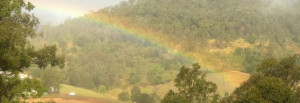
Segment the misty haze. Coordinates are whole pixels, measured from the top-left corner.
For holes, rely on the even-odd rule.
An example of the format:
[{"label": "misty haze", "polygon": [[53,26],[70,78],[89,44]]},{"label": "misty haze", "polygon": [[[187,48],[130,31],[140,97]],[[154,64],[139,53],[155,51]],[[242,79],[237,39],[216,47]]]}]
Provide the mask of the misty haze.
[{"label": "misty haze", "polygon": [[300,103],[300,0],[0,0],[0,103]]}]

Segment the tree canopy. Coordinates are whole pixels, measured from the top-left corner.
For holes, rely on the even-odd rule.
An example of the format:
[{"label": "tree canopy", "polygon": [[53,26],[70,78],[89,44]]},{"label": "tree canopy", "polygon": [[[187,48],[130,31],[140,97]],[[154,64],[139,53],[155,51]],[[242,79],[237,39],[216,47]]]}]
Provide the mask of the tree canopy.
[{"label": "tree canopy", "polygon": [[239,87],[228,97],[224,98],[222,102],[227,103],[246,103],[244,102],[253,103],[255,102],[260,103],[270,103],[268,102],[277,103],[298,103],[299,101],[298,90],[299,86],[298,83],[300,79],[298,74],[299,70],[299,58],[298,54],[293,56],[286,57],[278,61],[278,60],[274,58],[270,58],[263,60],[260,64],[256,66],[256,69],[257,73],[253,74],[252,75],[249,80],[246,81]]},{"label": "tree canopy", "polygon": [[181,102],[185,103],[198,102],[202,103],[211,102],[213,101],[214,97],[220,95],[215,91],[217,90],[217,86],[213,83],[205,79],[206,75],[203,71],[200,70],[200,68],[199,64],[195,64],[191,67],[192,68],[183,66],[180,70],[180,72],[177,76],[175,80],[175,85],[178,89],[178,93],[173,92],[172,90],[168,92],[168,93],[164,98],[162,101],[164,103],[168,103]]},{"label": "tree canopy", "polygon": [[265,75],[263,76],[272,77],[277,77],[283,80],[287,85],[295,90],[298,86],[300,79],[300,68],[299,59],[299,55],[295,55],[293,56],[287,57],[278,62],[276,59],[272,58],[267,59],[263,61],[257,67],[257,71],[262,73]]},{"label": "tree canopy", "polygon": [[[254,71],[254,67],[265,57],[283,57],[296,53],[299,47],[300,21],[299,8],[300,2],[296,0],[228,0],[224,1],[218,0],[144,0],[132,0],[122,2],[118,5],[102,9],[97,12],[89,14],[101,20],[106,20],[111,24],[121,25],[126,28],[132,30],[144,30],[136,32],[143,33],[150,38],[156,40],[180,51],[186,52],[190,52],[201,55],[201,59],[207,64],[218,65],[215,69],[222,69],[223,65],[228,65],[232,68],[238,68],[250,73]],[[233,52],[238,49],[248,49],[241,52],[241,55],[233,55]],[[213,61],[221,61],[217,64]]]},{"label": "tree canopy", "polygon": [[29,13],[34,7],[30,2],[26,2],[22,0],[1,0],[0,5],[0,70],[2,73],[0,76],[0,89],[1,87],[0,96],[0,102],[7,100],[11,101],[17,97],[28,97],[22,93],[29,92],[33,89],[39,92],[38,96],[41,96],[41,93],[43,93],[43,90],[40,91],[37,87],[41,86],[39,81],[35,80],[26,79],[21,81],[18,76],[21,71],[22,72],[27,68],[33,65],[37,65],[40,68],[45,68],[49,65],[54,66],[58,65],[62,67],[64,66],[64,58],[62,57],[56,56],[56,46],[46,46],[40,50],[36,50],[30,43],[29,39],[34,38],[42,34],[37,33],[36,29],[39,23],[38,19],[34,15]]},{"label": "tree canopy", "polygon": [[[129,33],[101,24],[88,21],[82,18],[76,18],[68,20],[62,24],[57,26],[46,25],[42,27],[43,35],[44,36],[32,41],[38,46],[44,46],[40,41],[45,41],[50,44],[56,44],[62,54],[66,55],[66,59],[67,65],[66,64],[64,75],[68,78],[66,82],[67,84],[88,89],[96,90],[101,85],[107,87],[107,90],[122,86],[123,79],[132,84],[137,84],[151,81],[151,84],[156,85],[172,79],[174,78],[162,78],[172,70],[178,70],[180,65],[186,64],[190,64],[191,60],[168,51],[168,49],[156,44],[149,40],[132,35]],[[159,66],[158,70],[152,70],[155,66]],[[161,71],[165,72],[165,74],[155,74]]]},{"label": "tree canopy", "polygon": [[280,78],[272,77],[266,77],[256,76],[252,76],[248,81],[242,84],[242,86],[236,89],[233,94],[230,101],[227,103],[233,103],[231,102],[238,103],[246,103],[244,102],[251,103],[270,103],[268,102],[275,103],[296,103],[295,98],[296,100],[296,97],[294,93],[291,89],[291,88],[285,85],[284,80],[283,82]]}]

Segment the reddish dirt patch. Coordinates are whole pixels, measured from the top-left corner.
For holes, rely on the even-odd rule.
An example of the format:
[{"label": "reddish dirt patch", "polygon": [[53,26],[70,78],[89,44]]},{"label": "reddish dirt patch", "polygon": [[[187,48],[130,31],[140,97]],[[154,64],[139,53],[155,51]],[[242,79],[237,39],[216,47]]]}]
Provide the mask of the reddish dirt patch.
[{"label": "reddish dirt patch", "polygon": [[60,95],[57,95],[50,97],[36,98],[28,99],[25,101],[29,103],[44,102],[48,102],[52,103],[50,102],[52,101],[56,103],[110,103],[110,102],[103,100],[102,100],[95,98],[88,97],[78,96],[61,95]]}]

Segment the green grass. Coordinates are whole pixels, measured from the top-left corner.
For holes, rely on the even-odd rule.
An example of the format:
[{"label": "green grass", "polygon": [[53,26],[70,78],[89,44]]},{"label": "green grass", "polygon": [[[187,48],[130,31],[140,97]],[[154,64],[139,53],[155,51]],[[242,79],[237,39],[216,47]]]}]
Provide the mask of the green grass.
[{"label": "green grass", "polygon": [[[121,92],[126,91],[130,93],[131,89],[134,85],[129,84],[125,84],[121,87],[119,88],[115,88],[110,90],[106,93],[101,93],[90,90],[72,86],[64,84],[61,84],[60,93],[63,94],[67,94],[71,92],[75,92],[77,96],[78,95],[81,96],[99,98],[97,99],[105,100],[109,102],[116,103],[130,103],[130,101],[124,102],[118,100],[118,96]],[[168,71],[169,77],[167,78],[171,78],[173,79],[169,82],[154,86],[149,84],[139,84],[140,90],[141,88],[142,93],[145,93],[150,94],[155,93],[161,97],[162,98],[164,97],[167,92],[171,89],[175,91],[177,91],[177,89],[175,86],[174,80],[179,71],[173,70],[175,71]],[[215,81],[219,87],[218,92],[222,95],[227,91],[235,88],[232,87],[230,86],[224,86],[223,81],[224,80],[218,80],[220,81]],[[221,74],[219,73],[211,73],[213,74],[209,74],[207,78],[208,80],[212,80],[216,78],[213,77],[217,77]],[[223,78],[217,78],[220,79],[225,79]]]},{"label": "green grass", "polygon": [[118,101],[117,98],[117,97],[112,96],[100,93],[94,91],[81,88],[68,85],[64,84],[61,84],[60,91],[61,94],[67,94],[71,92],[75,92],[77,96],[78,95],[80,96],[91,97],[96,98],[110,102],[115,103],[123,103],[122,101]]},{"label": "green grass", "polygon": [[[76,94],[77,95],[87,97],[91,97],[96,98],[110,102],[115,103],[132,103],[129,101],[123,102],[118,100],[118,94],[124,91],[126,91],[130,92],[132,85],[131,85],[126,88],[120,89],[122,88],[116,88],[111,90],[104,94],[105,93],[100,93],[90,90],[82,88],[72,86],[64,84],[61,84],[60,91],[61,94],[67,94],[71,92],[75,92]],[[156,90],[157,94],[162,97],[171,89],[169,88],[175,89],[174,86],[174,82],[167,82],[169,83],[161,84]],[[146,93],[151,94],[155,90],[155,86],[148,85],[146,86],[140,86],[140,88],[142,91],[142,93]]]}]

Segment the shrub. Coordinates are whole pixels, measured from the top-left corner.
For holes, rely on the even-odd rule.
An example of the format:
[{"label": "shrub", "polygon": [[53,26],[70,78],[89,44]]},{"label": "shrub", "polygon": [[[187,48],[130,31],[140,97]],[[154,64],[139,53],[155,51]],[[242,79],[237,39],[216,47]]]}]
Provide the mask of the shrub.
[{"label": "shrub", "polygon": [[139,103],[153,103],[154,101],[153,97],[151,95],[144,93],[140,95],[139,99]]},{"label": "shrub", "polygon": [[141,91],[139,87],[138,86],[134,86],[131,90],[131,98],[132,102],[138,102],[139,100],[139,96],[141,95]]},{"label": "shrub", "polygon": [[157,85],[163,82],[162,74],[164,74],[165,70],[163,67],[159,66],[156,66],[152,68],[148,71],[147,76],[147,78],[150,82],[152,85]]},{"label": "shrub", "polygon": [[128,81],[130,84],[134,84],[139,82],[140,80],[140,78],[137,74],[131,73],[129,79],[128,77]]},{"label": "shrub", "polygon": [[130,100],[130,96],[128,92],[126,91],[124,92],[123,92],[118,95],[118,99],[122,101],[129,101]]},{"label": "shrub", "polygon": [[107,91],[106,86],[102,85],[100,85],[98,89],[99,92],[102,93],[106,93]]}]

